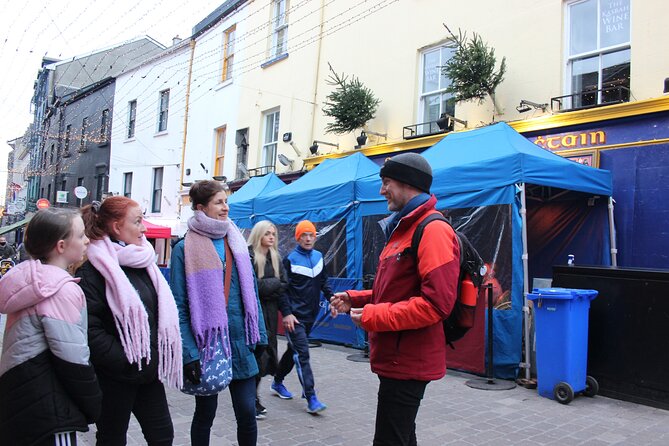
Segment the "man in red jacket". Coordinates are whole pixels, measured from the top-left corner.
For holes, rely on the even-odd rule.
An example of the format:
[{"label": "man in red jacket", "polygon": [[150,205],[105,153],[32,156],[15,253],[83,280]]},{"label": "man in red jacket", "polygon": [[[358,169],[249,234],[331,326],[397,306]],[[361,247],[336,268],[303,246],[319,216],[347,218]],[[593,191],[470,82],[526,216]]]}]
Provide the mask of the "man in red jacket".
[{"label": "man in red jacket", "polygon": [[413,234],[418,224],[430,214],[438,212],[435,208],[436,198],[428,193],[432,182],[432,169],[424,157],[414,153],[405,153],[389,158],[380,170],[382,181],[380,192],[387,200],[389,210],[393,212],[385,221],[386,244],[380,256],[377,272],[372,290],[352,290],[334,295],[330,303],[337,312],[349,312],[352,320],[368,332],[369,337],[371,370],[378,375],[380,383],[378,395],[374,445],[416,445],[415,419],[427,384],[444,376],[446,371],[446,345],[442,322],[450,313],[456,299],[459,270],[459,245],[453,229],[446,222],[438,221],[426,226],[415,258],[405,251],[411,244]]}]

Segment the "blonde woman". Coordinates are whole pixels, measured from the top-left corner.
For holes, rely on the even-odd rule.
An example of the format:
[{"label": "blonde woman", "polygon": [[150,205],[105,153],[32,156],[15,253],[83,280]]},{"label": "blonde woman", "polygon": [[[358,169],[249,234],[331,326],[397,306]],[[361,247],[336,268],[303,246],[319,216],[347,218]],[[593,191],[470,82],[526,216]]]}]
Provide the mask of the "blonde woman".
[{"label": "blonde woman", "polygon": [[[276,246],[278,241],[276,226],[269,221],[265,220],[255,223],[248,240],[249,248],[258,282],[258,292],[261,304],[268,336],[268,346],[264,352],[260,349],[256,350],[256,358],[260,370],[255,383],[258,387],[262,376],[274,375],[278,366],[277,332],[278,318],[278,301],[287,286],[286,274]],[[256,418],[261,419],[266,416],[266,409],[260,402],[256,389]]]}]

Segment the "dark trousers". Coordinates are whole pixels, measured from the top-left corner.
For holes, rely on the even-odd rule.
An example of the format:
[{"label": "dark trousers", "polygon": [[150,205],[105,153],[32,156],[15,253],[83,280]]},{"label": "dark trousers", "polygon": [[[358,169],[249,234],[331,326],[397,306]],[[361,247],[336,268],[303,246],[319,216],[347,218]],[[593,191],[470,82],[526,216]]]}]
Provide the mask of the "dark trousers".
[{"label": "dark trousers", "polygon": [[374,441],[373,446],[417,446],[415,421],[428,381],[408,380],[398,380],[379,376],[380,383],[379,387]]},{"label": "dark trousers", "polygon": [[302,385],[304,396],[308,397],[315,395],[314,386],[314,379],[310,363],[308,336],[313,325],[312,323],[307,324],[302,323],[295,324],[293,333],[286,331],[288,346],[286,351],[279,362],[279,366],[275,378],[275,382],[282,382],[285,377],[292,369],[295,364],[297,367],[298,377]]},{"label": "dark trousers", "polygon": [[[255,401],[256,392],[255,385],[255,376],[247,379],[237,380],[232,380],[228,387],[230,392],[232,403],[237,425],[237,440],[239,446],[255,446],[257,442],[257,431]],[[195,411],[191,426],[191,446],[208,446],[210,441],[210,431],[215,417],[218,404],[218,395],[210,396],[195,396]]]},{"label": "dark trousers", "polygon": [[104,376],[98,375],[98,380],[103,394],[101,415],[96,424],[97,430],[96,437],[98,446],[126,446],[126,437],[131,413],[134,415],[141,427],[145,440],[149,446],[167,446],[172,445],[174,434],[173,426],[163,385],[158,379],[148,384],[132,384],[116,381]]},{"label": "dark trousers", "polygon": [[[260,371],[259,376],[273,375],[277,372],[278,362],[277,325],[278,325],[278,304],[276,300],[269,301],[261,300],[261,304],[265,323],[268,340],[268,344],[267,348],[263,350],[262,354],[256,354],[256,359]],[[258,353],[262,349],[256,349]]]}]

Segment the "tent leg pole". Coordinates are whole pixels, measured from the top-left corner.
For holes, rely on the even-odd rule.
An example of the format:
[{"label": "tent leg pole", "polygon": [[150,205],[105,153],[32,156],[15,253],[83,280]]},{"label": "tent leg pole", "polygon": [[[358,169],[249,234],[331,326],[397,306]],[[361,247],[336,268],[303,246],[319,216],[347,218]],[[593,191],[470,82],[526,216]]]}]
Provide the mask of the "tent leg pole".
[{"label": "tent leg pole", "polygon": [[522,224],[522,239],[523,251],[522,255],[523,269],[523,309],[524,331],[524,354],[525,358],[523,365],[525,369],[525,378],[528,382],[531,378],[530,373],[530,356],[529,309],[527,296],[529,292],[528,250],[527,235],[527,217],[526,194],[525,183],[519,185],[521,197],[521,207],[520,211]]},{"label": "tent leg pole", "polygon": [[611,262],[612,266],[617,267],[617,248],[615,236],[614,213],[614,209],[613,198],[609,196],[608,205],[609,218],[610,240],[610,244]]}]

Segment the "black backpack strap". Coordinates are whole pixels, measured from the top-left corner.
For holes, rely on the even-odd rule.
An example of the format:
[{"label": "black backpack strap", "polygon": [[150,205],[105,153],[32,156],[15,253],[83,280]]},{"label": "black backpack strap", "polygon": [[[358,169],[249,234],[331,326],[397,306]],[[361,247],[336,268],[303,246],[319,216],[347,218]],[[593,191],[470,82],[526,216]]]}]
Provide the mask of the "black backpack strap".
[{"label": "black backpack strap", "polygon": [[411,247],[404,251],[412,255],[413,257],[417,257],[418,249],[425,227],[430,223],[437,220],[445,222],[450,225],[450,222],[440,213],[432,213],[423,219],[418,225],[412,237]]}]

